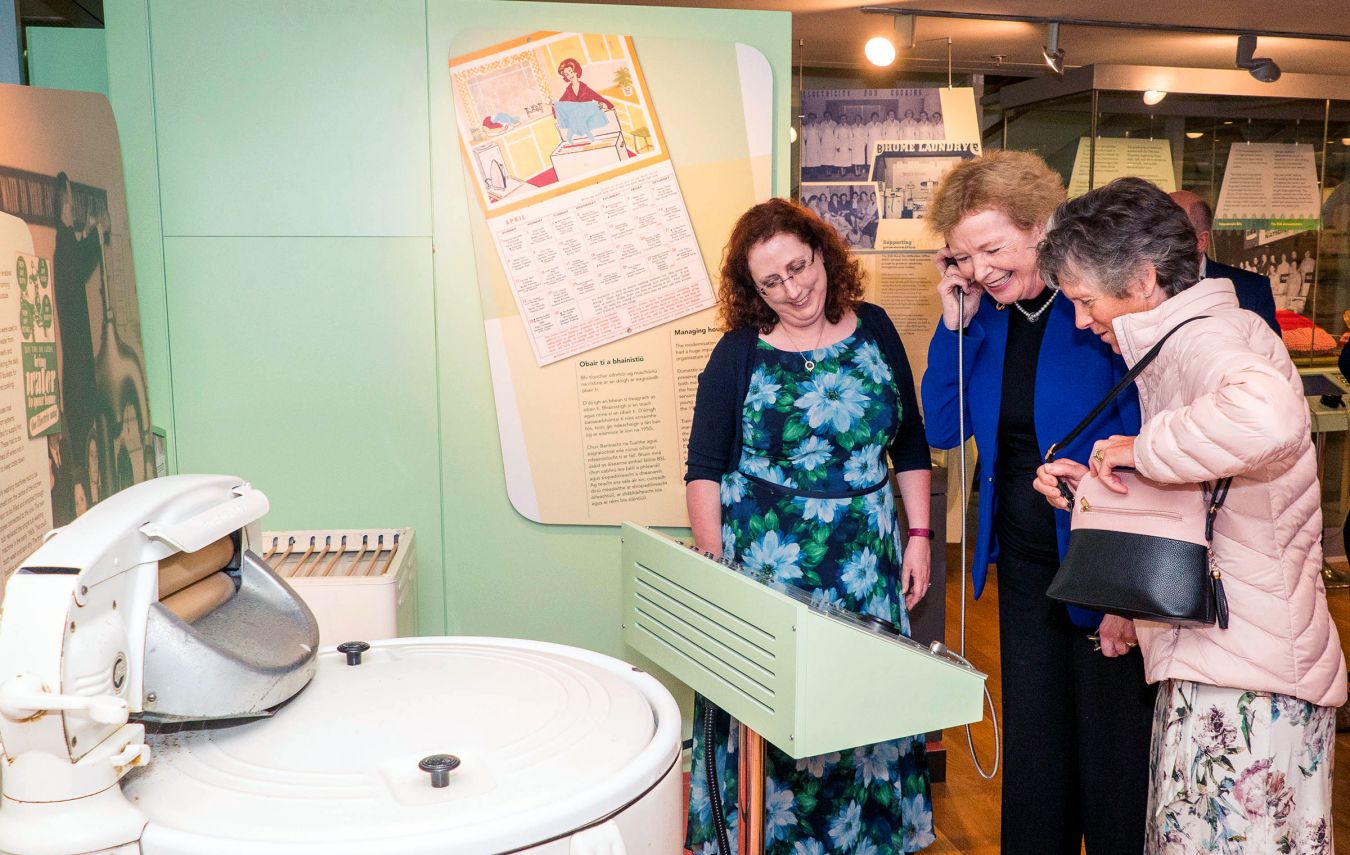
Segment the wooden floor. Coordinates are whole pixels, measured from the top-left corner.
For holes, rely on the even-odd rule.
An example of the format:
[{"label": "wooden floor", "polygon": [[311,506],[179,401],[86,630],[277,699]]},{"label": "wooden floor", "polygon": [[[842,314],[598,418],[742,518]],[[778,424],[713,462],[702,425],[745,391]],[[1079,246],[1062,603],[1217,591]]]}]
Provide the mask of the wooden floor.
[{"label": "wooden floor", "polygon": [[[967,855],[999,855],[1000,798],[1002,775],[1001,768],[992,781],[985,781],[976,771],[963,728],[944,731],[943,740],[947,750],[947,780],[933,786],[936,843],[927,849],[926,853],[963,853]],[[975,603],[967,584],[967,613],[966,656],[976,667],[989,675],[988,685],[997,709],[1001,703],[1001,683],[999,673],[999,636],[996,607],[997,575],[991,572],[981,600]],[[959,621],[961,602],[961,579],[956,570],[959,565],[959,549],[950,546],[948,557],[946,644],[954,650],[960,650]],[[986,772],[994,762],[994,737],[987,708],[985,721],[971,726],[974,747]]]},{"label": "wooden floor", "polygon": [[[972,761],[963,729],[946,731],[943,736],[948,752],[947,782],[933,785],[936,842],[925,853],[963,853],[967,855],[999,855],[1001,771],[991,782],[980,778]],[[979,602],[967,601],[967,657],[980,669],[989,674],[989,685],[996,706],[1001,700],[998,660],[999,640],[996,606],[997,574],[991,572],[984,594]],[[1337,763],[1335,769],[1334,814],[1335,837],[1342,841],[1342,851],[1350,851],[1350,731],[1337,734]],[[961,582],[954,569],[960,565],[956,548],[951,547],[946,567],[952,568],[947,581],[947,644],[958,650]],[[1330,589],[1328,599],[1334,619],[1338,625],[1342,644],[1350,659],[1350,588]],[[986,711],[986,721],[971,727],[975,746],[986,771],[993,761],[993,732]]]}]

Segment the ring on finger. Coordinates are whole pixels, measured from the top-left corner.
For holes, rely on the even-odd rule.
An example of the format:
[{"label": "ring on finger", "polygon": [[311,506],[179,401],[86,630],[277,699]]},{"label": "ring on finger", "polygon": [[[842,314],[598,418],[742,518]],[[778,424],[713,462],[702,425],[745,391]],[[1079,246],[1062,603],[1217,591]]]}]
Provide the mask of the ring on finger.
[{"label": "ring on finger", "polygon": [[1099,448],[1092,453],[1092,458],[1099,463],[1104,463],[1104,457],[1101,449]]}]

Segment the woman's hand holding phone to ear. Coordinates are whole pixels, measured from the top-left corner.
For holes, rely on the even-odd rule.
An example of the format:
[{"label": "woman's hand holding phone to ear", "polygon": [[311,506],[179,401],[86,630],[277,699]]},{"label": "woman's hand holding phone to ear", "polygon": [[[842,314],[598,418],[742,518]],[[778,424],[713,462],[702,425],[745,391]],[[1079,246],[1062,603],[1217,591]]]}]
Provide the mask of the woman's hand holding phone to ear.
[{"label": "woman's hand holding phone to ear", "polygon": [[[980,302],[980,289],[962,275],[950,249],[945,247],[936,253],[933,258],[941,274],[938,290],[942,305],[943,323],[946,328],[953,331],[968,325],[978,310]],[[958,299],[958,292],[965,293],[964,313]]]}]

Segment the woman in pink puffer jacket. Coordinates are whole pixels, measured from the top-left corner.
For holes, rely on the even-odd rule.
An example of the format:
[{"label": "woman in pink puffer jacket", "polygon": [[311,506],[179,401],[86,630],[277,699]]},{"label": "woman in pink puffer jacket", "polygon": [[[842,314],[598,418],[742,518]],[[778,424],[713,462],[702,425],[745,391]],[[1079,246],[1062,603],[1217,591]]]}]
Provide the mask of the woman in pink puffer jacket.
[{"label": "woman in pink puffer jacket", "polygon": [[[1140,179],[1121,179],[1060,206],[1038,254],[1043,279],[1057,284],[1075,305],[1077,325],[1097,333],[1132,365],[1182,320],[1204,316],[1179,330],[1137,379],[1143,422],[1138,437],[1112,437],[1095,445],[1090,466],[1108,485],[1125,489],[1111,469],[1129,466],[1156,483],[1208,483],[1232,475],[1232,488],[1215,524],[1213,553],[1223,577],[1230,612],[1229,627],[1184,628],[1140,621],[1135,628],[1150,682],[1161,682],[1154,722],[1147,844],[1149,853],[1330,853],[1335,708],[1346,700],[1346,666],[1322,583],[1320,488],[1302,383],[1281,342],[1257,315],[1239,308],[1232,285],[1225,279],[1199,281],[1195,235],[1185,215],[1161,190]],[[1064,476],[1074,488],[1086,469],[1081,463],[1055,461],[1038,472],[1037,489],[1063,509],[1054,479]]]}]

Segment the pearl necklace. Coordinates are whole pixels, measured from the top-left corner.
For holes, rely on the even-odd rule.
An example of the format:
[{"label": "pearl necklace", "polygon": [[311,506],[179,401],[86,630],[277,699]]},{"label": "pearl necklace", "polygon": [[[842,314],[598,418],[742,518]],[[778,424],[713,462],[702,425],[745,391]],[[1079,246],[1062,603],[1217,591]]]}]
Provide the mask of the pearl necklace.
[{"label": "pearl necklace", "polygon": [[1038,309],[1034,312],[1029,312],[1016,301],[1011,304],[1026,318],[1029,323],[1036,323],[1052,304],[1059,293],[1058,289],[1052,289],[1052,296]]}]

